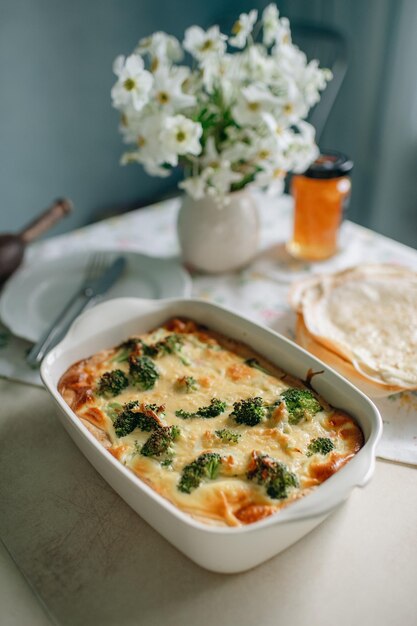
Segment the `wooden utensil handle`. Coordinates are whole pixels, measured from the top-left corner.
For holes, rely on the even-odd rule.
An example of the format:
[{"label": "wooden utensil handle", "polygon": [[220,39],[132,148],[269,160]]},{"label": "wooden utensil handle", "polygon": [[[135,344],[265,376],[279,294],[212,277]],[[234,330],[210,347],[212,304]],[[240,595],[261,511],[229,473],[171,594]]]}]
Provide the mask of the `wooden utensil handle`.
[{"label": "wooden utensil handle", "polygon": [[38,217],[26,226],[19,235],[21,239],[24,243],[29,243],[50,228],[63,217],[72,211],[73,206],[71,200],[64,198],[58,199]]}]

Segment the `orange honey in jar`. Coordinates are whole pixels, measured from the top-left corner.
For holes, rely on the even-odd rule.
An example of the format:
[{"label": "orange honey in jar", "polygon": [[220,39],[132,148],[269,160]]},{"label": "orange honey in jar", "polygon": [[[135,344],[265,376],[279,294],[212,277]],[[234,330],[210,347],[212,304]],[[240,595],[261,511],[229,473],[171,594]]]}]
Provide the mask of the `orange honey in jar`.
[{"label": "orange honey in jar", "polygon": [[287,243],[287,250],[295,258],[314,261],[323,260],[332,256],[338,251],[338,237],[344,210],[350,195],[351,184],[349,175],[353,167],[353,163],[343,154],[334,151],[321,154],[303,175],[294,175],[291,184],[291,192],[294,199],[294,223],[292,239]]}]

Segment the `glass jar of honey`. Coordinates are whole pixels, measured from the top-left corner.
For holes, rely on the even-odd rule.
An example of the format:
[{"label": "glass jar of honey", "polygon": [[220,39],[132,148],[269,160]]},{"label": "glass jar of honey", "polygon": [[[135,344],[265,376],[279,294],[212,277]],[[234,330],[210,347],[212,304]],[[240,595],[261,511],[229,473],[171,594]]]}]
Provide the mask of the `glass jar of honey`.
[{"label": "glass jar of honey", "polygon": [[326,259],[334,255],[338,249],[338,236],[343,216],[350,194],[351,184],[349,175],[353,167],[353,163],[343,154],[331,151],[320,155],[303,175],[294,175],[291,182],[291,192],[294,199],[294,223],[292,239],[287,243],[287,250],[293,257],[304,260],[318,261]]}]

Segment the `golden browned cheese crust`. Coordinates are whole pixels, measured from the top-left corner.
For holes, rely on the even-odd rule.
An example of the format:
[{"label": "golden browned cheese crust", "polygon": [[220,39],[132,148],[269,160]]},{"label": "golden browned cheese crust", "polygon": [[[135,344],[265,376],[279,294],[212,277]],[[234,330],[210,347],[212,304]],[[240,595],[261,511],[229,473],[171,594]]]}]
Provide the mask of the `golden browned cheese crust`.
[{"label": "golden browned cheese crust", "polygon": [[[309,385],[288,375],[246,346],[200,326],[190,320],[172,319],[163,326],[135,338],[127,344],[98,353],[71,366],[59,380],[59,392],[87,428],[111,454],[160,494],[183,511],[208,524],[235,526],[250,524],[271,515],[308,493],[336,472],[357,453],[363,444],[363,434],[350,415],[332,407],[314,392]],[[216,472],[202,471],[196,484],[184,488],[187,468],[200,457],[209,454],[217,459]],[[237,417],[236,403],[257,397],[262,412],[258,423],[241,423]],[[309,393],[316,410],[298,413],[295,420],[286,391],[298,388]],[[134,375],[134,363],[144,358],[156,368],[157,376],[146,390]],[[124,373],[124,388],[106,392],[100,382],[104,374],[117,370]],[[145,422],[133,423],[122,432],[119,427],[128,407],[133,407],[133,420],[140,413]],[[161,434],[170,438],[163,448],[150,448],[150,438]],[[208,415],[204,411],[214,399],[223,403],[217,415]],[[325,441],[327,448],[319,450],[316,444]]]}]

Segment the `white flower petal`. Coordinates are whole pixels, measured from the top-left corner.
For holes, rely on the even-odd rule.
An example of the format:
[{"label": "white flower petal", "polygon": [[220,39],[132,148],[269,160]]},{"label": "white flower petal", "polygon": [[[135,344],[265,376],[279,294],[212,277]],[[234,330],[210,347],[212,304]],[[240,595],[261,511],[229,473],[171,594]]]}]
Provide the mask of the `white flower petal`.
[{"label": "white flower petal", "polygon": [[120,75],[124,66],[125,58],[123,55],[118,55],[120,56],[117,56],[113,63],[113,71],[117,76],[121,76]]},{"label": "white flower petal", "polygon": [[253,10],[248,14],[242,13],[237,20],[232,28],[232,32],[234,36],[229,38],[229,44],[235,47],[240,48],[244,48],[247,42],[248,37],[252,33],[253,27],[256,22],[258,15],[257,10]]},{"label": "white flower petal", "polygon": [[135,75],[141,72],[144,67],[144,63],[142,57],[135,55],[131,55],[126,58],[125,65],[125,70],[130,74]]}]

